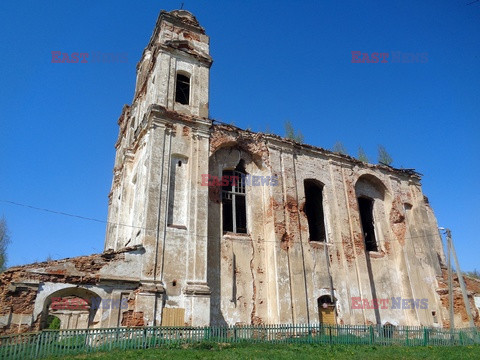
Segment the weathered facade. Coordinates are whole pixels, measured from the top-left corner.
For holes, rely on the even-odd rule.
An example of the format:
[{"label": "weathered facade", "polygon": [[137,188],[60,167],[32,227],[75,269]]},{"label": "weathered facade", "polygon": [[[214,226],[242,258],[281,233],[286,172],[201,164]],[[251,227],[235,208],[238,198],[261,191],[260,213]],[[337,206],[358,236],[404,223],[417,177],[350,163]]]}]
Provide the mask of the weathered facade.
[{"label": "weathered facade", "polygon": [[[365,163],[350,157],[268,134],[255,133],[215,122],[209,118],[209,73],[212,62],[209,52],[209,38],[192,14],[183,10],[161,13],[152,36],[137,66],[137,80],[133,104],[124,107],[118,122],[119,128],[104,253],[12,268],[0,276],[0,325],[4,333],[28,331],[48,326],[51,315],[57,316],[63,328],[159,325],[221,325],[273,323],[316,323],[448,326],[444,255],[435,217],[421,189],[420,176],[413,171]],[[457,324],[468,324],[462,302],[455,309]],[[471,302],[480,287],[474,280],[469,280]],[[76,308],[69,299],[83,299],[85,306]],[[59,308],[58,299],[71,304]],[[473,306],[475,318],[479,324],[478,312]]]}]

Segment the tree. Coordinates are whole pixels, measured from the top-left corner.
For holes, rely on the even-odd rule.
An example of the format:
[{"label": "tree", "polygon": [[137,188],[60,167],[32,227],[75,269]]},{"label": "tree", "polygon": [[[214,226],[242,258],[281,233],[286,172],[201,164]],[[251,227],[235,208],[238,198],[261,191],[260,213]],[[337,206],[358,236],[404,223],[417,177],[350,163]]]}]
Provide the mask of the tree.
[{"label": "tree", "polygon": [[358,150],[358,160],[368,163],[369,161],[369,160],[365,152],[362,147],[359,147]]},{"label": "tree", "polygon": [[334,144],[333,148],[333,152],[335,152],[343,155],[347,155],[347,151],[345,147],[342,142],[338,141]]},{"label": "tree", "polygon": [[304,137],[300,130],[296,131],[293,126],[289,120],[287,120],[284,125],[285,129],[285,137],[289,139],[293,140],[299,143],[303,143],[304,139]]},{"label": "tree", "polygon": [[383,145],[379,145],[378,148],[378,163],[389,166],[392,164],[393,160]]},{"label": "tree", "polygon": [[49,315],[47,319],[47,329],[51,329],[56,330],[60,329],[61,322],[59,318],[53,315]]},{"label": "tree", "polygon": [[5,269],[7,260],[7,256],[6,252],[8,244],[10,241],[10,237],[8,232],[8,228],[5,219],[2,217],[0,220],[0,272],[3,272]]}]

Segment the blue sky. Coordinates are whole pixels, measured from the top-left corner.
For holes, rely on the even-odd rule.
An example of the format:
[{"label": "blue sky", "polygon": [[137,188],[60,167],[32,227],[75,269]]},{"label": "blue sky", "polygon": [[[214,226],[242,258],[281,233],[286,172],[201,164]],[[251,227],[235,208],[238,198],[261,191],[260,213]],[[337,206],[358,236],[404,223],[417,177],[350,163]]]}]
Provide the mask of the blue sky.
[{"label": "blue sky", "polygon": [[[306,143],[330,149],[339,140],[353,156],[361,145],[372,162],[376,161],[377,144],[383,144],[394,159],[393,166],[417,169],[423,175],[423,191],[429,198],[441,226],[451,228],[462,269],[467,270],[480,269],[479,212],[480,196],[477,187],[479,177],[480,93],[480,3],[467,5],[470,1],[214,1],[184,1],[184,8],[194,13],[211,38],[211,54],[214,59],[211,74],[210,117],[260,132],[267,129],[282,135],[284,121],[289,120],[304,133]],[[159,11],[179,8],[181,1],[100,1],[21,1],[0,3],[0,175],[0,199],[105,220],[114,160],[114,144],[118,133],[117,122],[123,105],[132,101],[135,82],[135,66],[152,33]],[[105,224],[44,212],[0,202],[0,215],[6,217],[11,235],[8,266],[103,251]],[[51,51],[76,52],[127,53],[127,63],[51,63]],[[378,52],[427,53],[427,61],[422,63],[352,63],[351,51]]]}]

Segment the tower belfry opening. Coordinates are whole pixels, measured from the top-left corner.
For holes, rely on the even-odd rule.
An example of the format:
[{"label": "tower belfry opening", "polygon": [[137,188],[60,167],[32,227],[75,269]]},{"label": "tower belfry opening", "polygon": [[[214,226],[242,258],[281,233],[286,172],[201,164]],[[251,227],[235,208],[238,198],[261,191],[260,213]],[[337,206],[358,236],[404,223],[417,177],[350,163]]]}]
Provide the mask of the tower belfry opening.
[{"label": "tower belfry opening", "polygon": [[176,88],[175,101],[181,104],[187,105],[189,104],[190,92],[190,79],[188,76],[181,74],[177,74],[176,83]]}]

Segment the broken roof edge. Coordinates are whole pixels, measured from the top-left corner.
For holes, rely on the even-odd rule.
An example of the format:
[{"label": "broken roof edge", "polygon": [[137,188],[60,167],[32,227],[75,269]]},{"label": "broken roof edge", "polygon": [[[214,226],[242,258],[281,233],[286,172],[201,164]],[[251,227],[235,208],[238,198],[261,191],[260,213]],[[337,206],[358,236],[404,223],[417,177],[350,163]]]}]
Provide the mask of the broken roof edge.
[{"label": "broken roof edge", "polygon": [[126,247],[115,251],[110,249],[108,249],[101,253],[97,253],[85,255],[81,255],[72,257],[68,257],[60,259],[56,259],[48,260],[40,262],[36,262],[20,265],[15,265],[8,268],[3,271],[0,275],[18,271],[23,269],[26,270],[33,267],[57,265],[69,262],[76,259],[99,258],[109,259],[109,258],[119,254],[124,253],[144,250],[143,245],[133,245],[135,246]]},{"label": "broken roof edge", "polygon": [[397,174],[405,175],[421,180],[422,174],[412,169],[405,169],[397,168],[384,164],[375,164],[364,162],[349,155],[339,153],[320,147],[295,141],[295,140],[280,136],[276,134],[257,132],[246,130],[234,125],[225,123],[211,118],[212,123],[212,127],[222,128],[227,130],[241,132],[251,134],[251,135],[258,134],[268,140],[272,140],[287,144],[293,147],[307,150],[316,151],[335,158],[338,160],[345,161],[373,169],[378,169],[388,171]]},{"label": "broken roof edge", "polygon": [[[169,11],[161,10],[158,16],[153,30],[146,47],[143,49],[142,54],[139,60],[136,65],[136,69],[137,71],[147,51],[152,49],[159,34],[161,26],[161,22],[165,20],[173,24],[178,26],[182,26],[186,29],[199,33],[199,34],[208,36],[204,28],[200,24],[194,15],[189,11],[181,9]],[[206,62],[210,62],[210,67],[214,60],[206,58]]]},{"label": "broken roof edge", "polygon": [[171,10],[173,11],[160,10],[154,29],[147,45],[142,53],[142,59],[146,50],[150,48],[153,44],[160,30],[160,26],[162,21],[166,20],[171,22],[172,24],[184,26],[187,29],[197,32],[201,34],[206,35],[205,29],[202,27],[194,15],[190,12],[182,9],[180,10]]}]

